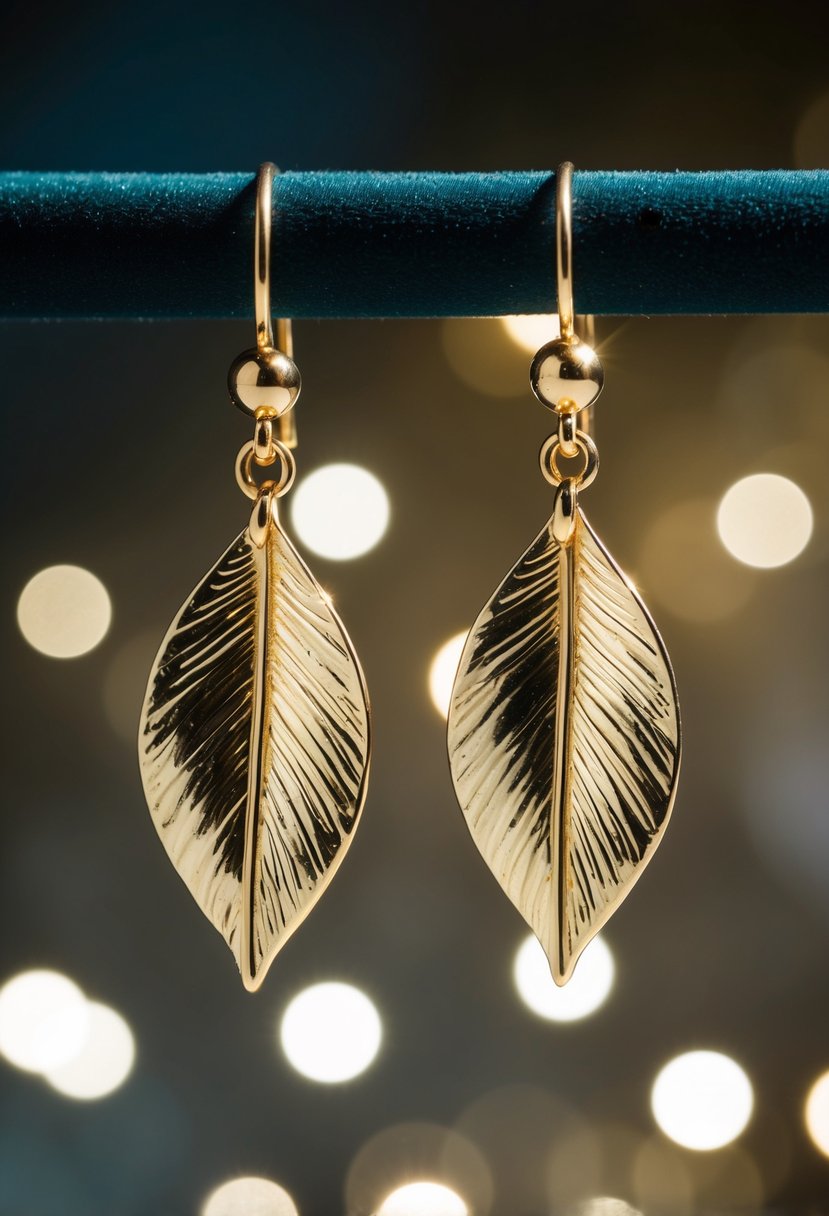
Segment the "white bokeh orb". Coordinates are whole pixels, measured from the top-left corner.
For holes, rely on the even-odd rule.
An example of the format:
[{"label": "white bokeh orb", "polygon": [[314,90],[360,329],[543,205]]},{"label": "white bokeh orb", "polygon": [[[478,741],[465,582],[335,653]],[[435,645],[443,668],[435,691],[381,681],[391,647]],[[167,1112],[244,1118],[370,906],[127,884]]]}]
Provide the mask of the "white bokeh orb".
[{"label": "white bokeh orb", "polygon": [[22,634],[32,647],[47,656],[61,659],[77,657],[90,651],[99,644],[108,631],[112,617],[111,601],[106,589],[99,579],[88,570],[74,565],[55,565],[42,570],[30,579],[18,598],[17,619]]},{"label": "white bokeh orb", "polygon": [[585,948],[568,983],[563,987],[557,986],[552,977],[548,960],[537,938],[531,933],[523,941],[515,955],[513,970],[514,982],[521,999],[532,1012],[545,1019],[556,1022],[568,1022],[582,1019],[597,1011],[607,999],[612,989],[615,976],[614,957],[602,937],[595,937]]},{"label": "white bokeh orb", "polygon": [[432,658],[428,673],[428,685],[430,697],[435,708],[442,717],[447,718],[452,690],[459,663],[468,634],[466,630],[454,635],[441,645]]},{"label": "white bokeh orb", "polygon": [[64,974],[44,969],[23,972],[7,981],[0,990],[0,1051],[10,1063],[25,1071],[40,1072],[63,1065],[79,1054],[87,1040],[90,1018],[87,1000],[79,987]]},{"label": "white bokeh orb", "polygon": [[814,1083],[809,1092],[805,1103],[804,1114],[807,1131],[813,1143],[823,1155],[829,1158],[829,1070],[820,1076]]},{"label": "white bokeh orb", "polygon": [[708,1151],[718,1149],[735,1140],[748,1124],[753,1108],[753,1090],[748,1076],[736,1061],[722,1053],[705,1050],[696,1050],[679,1055],[666,1064],[657,1075],[651,1094],[652,1113],[660,1130],[678,1145],[698,1151]]},{"label": "white bokeh orb", "polygon": [[422,1180],[407,1183],[397,1188],[384,1199],[376,1216],[468,1216],[468,1207],[459,1194],[444,1184],[429,1180]]},{"label": "white bokeh orb", "polygon": [[730,487],[721,500],[717,513],[717,528],[721,541],[730,554],[744,564],[759,568],[774,568],[791,562],[806,548],[813,530],[813,512],[807,496],[793,481],[777,474],[760,473],[743,478]]},{"label": "white bokeh orb", "polygon": [[559,318],[557,314],[520,314],[501,317],[501,322],[507,334],[522,350],[534,354],[542,346],[560,336]]},{"label": "white bokeh orb", "polygon": [[322,982],[304,989],[291,1000],[282,1017],[280,1028],[281,1045],[289,1062],[303,1076],[321,1083],[341,1083],[352,1079],[365,1071],[373,1062],[379,1050],[382,1038],[382,1024],[377,1008],[366,994],[354,986],[339,982]]},{"label": "white bokeh orb", "polygon": [[374,474],[356,465],[345,463],[334,463],[319,468],[302,479],[291,496],[291,519],[297,535],[308,548],[320,556],[335,560],[349,560],[367,553],[381,540],[388,526],[390,515],[389,498],[383,485]]},{"label": "white bokeh orb", "polygon": [[112,1008],[96,1002],[88,1002],[89,1026],[87,1037],[79,1052],[63,1064],[43,1070],[45,1078],[52,1087],[66,1097],[81,1101],[97,1100],[108,1096],[123,1085],[132,1070],[135,1057],[135,1042],[133,1034],[126,1020]]},{"label": "white bokeh orb", "polygon": [[268,1179],[256,1176],[242,1176],[228,1181],[218,1186],[206,1197],[199,1216],[299,1216],[298,1210],[291,1196],[283,1187]]}]

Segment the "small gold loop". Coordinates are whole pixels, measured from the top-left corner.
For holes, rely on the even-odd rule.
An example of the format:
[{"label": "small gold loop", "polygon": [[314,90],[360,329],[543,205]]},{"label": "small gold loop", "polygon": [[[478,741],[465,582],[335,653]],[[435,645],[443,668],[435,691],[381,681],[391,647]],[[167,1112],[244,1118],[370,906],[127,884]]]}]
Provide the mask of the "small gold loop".
[{"label": "small gold loop", "polygon": [[[581,490],[592,484],[598,471],[599,459],[597,448],[590,436],[577,429],[574,439],[575,448],[583,454],[585,463],[581,473],[569,478],[577,489]],[[557,433],[550,436],[542,446],[540,453],[541,470],[546,480],[554,486],[560,485],[565,479],[566,475],[559,470],[557,462],[559,454],[565,455]]]},{"label": "small gold loop", "polygon": [[568,458],[573,458],[578,454],[579,449],[576,437],[578,427],[577,414],[578,410],[574,408],[560,413],[557,437],[562,455]]},{"label": "small gold loop", "polygon": [[572,266],[572,184],[573,164],[568,161],[559,165],[556,172],[556,263],[557,305],[561,338],[569,342],[574,337],[574,300]]},{"label": "small gold loop", "polygon": [[274,462],[274,445],[273,420],[269,417],[257,417],[255,422],[253,446],[254,446],[253,459],[258,466],[268,466]]},{"label": "small gold loop", "polygon": [[265,463],[268,467],[278,460],[280,464],[279,476],[274,479],[269,479],[260,485],[253,477],[253,465],[255,458],[255,441],[249,441],[244,444],[238,453],[235,466],[235,472],[237,483],[245,495],[253,500],[257,499],[263,486],[272,487],[272,496],[279,497],[286,493],[293,483],[296,472],[296,463],[291,451],[274,439],[271,460]]}]

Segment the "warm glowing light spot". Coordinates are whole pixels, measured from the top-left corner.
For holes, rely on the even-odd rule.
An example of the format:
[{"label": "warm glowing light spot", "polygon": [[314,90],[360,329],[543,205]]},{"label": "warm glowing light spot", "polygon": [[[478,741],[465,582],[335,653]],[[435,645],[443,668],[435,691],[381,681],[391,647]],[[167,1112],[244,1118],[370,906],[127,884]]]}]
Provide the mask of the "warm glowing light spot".
[{"label": "warm glowing light spot", "polygon": [[579,1020],[595,1012],[606,1000],[613,986],[615,971],[614,959],[609,948],[602,938],[596,937],[588,944],[578,962],[572,977],[565,987],[558,987],[553,980],[547,958],[537,938],[531,934],[522,943],[515,955],[513,972],[515,985],[522,1000],[534,1013],[550,1021],[563,1022]]},{"label": "warm glowing light spot", "polygon": [[21,592],[17,607],[17,620],[22,633],[33,648],[50,657],[71,658],[87,653],[100,643],[110,627],[112,613],[110,599],[106,589],[97,577],[87,570],[73,565],[57,565],[44,569],[32,577]]},{"label": "warm glowing light spot", "polygon": [[753,1093],[750,1081],[743,1069],[730,1057],[714,1051],[692,1051],[676,1057],[662,1068],[653,1085],[651,1096],[652,1111],[657,1124],[670,1139],[684,1147],[700,1151],[717,1149],[733,1141],[746,1127],[753,1109]]},{"label": "warm glowing light spot", "polygon": [[657,600],[679,618],[697,624],[719,621],[742,610],[751,596],[757,576],[744,566],[732,561],[719,542],[711,525],[714,503],[707,499],[693,499],[675,503],[653,518],[644,536],[637,567],[638,580],[648,601]]},{"label": "warm glowing light spot", "polygon": [[634,1201],[647,1213],[669,1213],[673,1216],[699,1216],[694,1201],[694,1186],[690,1172],[688,1155],[660,1135],[653,1135],[639,1145],[633,1154],[629,1173]]},{"label": "warm glowing light spot", "polygon": [[453,636],[441,646],[435,654],[429,667],[428,680],[429,693],[434,706],[443,717],[447,717],[455,678],[461,656],[468,634],[464,631]]},{"label": "warm glowing light spot", "polygon": [[133,637],[115,652],[104,674],[101,691],[103,706],[106,717],[113,730],[134,748],[140,711],[147,683],[148,674],[158,651],[161,634],[157,628]]},{"label": "warm glowing light spot", "polygon": [[611,1197],[597,1197],[586,1201],[578,1207],[578,1216],[642,1216],[641,1212],[623,1200]]},{"label": "warm glowing light spot", "polygon": [[432,1181],[416,1181],[404,1185],[396,1189],[384,1199],[376,1216],[468,1216],[468,1208],[465,1202],[456,1192],[446,1185]]},{"label": "warm glowing light spot", "polygon": [[40,1072],[65,1064],[82,1050],[88,1035],[90,1018],[87,1001],[78,986],[62,974],[48,970],[32,970],[13,977],[0,990],[0,1050],[9,1062],[24,1070]]},{"label": "warm glowing light spot", "polygon": [[824,169],[829,161],[829,92],[825,92],[817,97],[804,112],[798,122],[794,139],[794,162],[796,167],[808,169]]},{"label": "warm glowing light spot", "polygon": [[529,369],[525,351],[519,349],[508,336],[499,318],[448,318],[443,323],[441,331],[443,348],[448,364],[459,380],[476,393],[492,398],[517,398],[527,395]]},{"label": "warm glowing light spot", "polygon": [[337,1083],[349,1080],[365,1071],[377,1056],[382,1036],[382,1024],[376,1007],[367,995],[351,985],[337,982],[327,982],[314,985],[302,991],[290,1002],[282,1018],[280,1036],[283,1049],[289,1061],[298,1072],[312,1080],[327,1083]]},{"label": "warm glowing light spot", "polygon": [[85,1101],[103,1098],[119,1088],[131,1072],[135,1057],[135,1041],[130,1027],[122,1016],[107,1006],[93,1002],[88,1002],[89,1024],[87,1038],[77,1055],[64,1064],[44,1071],[46,1079],[52,1087],[67,1097]]},{"label": "warm glowing light spot", "polygon": [[804,550],[812,534],[813,514],[808,498],[794,482],[777,474],[761,473],[742,478],[727,491],[720,503],[717,515],[717,527],[721,541],[730,554],[746,565],[763,568],[772,568],[791,562]]},{"label": "warm glowing light spot", "polygon": [[298,536],[307,547],[320,556],[336,560],[348,560],[361,556],[373,548],[386,532],[390,515],[389,498],[381,482],[368,470],[352,464],[340,463],[323,466],[304,478],[293,493],[291,504],[291,518]]},{"label": "warm glowing light spot", "polygon": [[820,1152],[829,1157],[829,1070],[817,1079],[810,1090],[806,1100],[804,1113],[807,1130],[810,1137]]},{"label": "warm glowing light spot", "polygon": [[225,1182],[209,1194],[201,1210],[201,1216],[299,1216],[297,1207],[288,1192],[276,1183],[262,1177],[246,1176]]},{"label": "warm glowing light spot", "polygon": [[525,314],[499,318],[507,334],[521,349],[534,354],[542,346],[560,336],[559,320],[557,314]]}]

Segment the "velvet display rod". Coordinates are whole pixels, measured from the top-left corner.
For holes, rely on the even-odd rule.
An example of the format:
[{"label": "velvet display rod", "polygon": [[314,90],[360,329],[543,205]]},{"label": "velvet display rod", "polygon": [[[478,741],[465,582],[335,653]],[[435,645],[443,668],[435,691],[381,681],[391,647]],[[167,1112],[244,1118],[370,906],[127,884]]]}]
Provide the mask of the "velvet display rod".
[{"label": "velvet display rod", "polygon": [[[275,182],[274,305],[279,314],[296,317],[414,317],[542,312],[554,310],[554,174],[550,171],[485,173],[285,172]],[[11,172],[0,174],[0,316],[8,318],[142,318],[251,316],[254,173],[166,174]],[[599,314],[707,314],[829,311],[829,170],[724,172],[576,172],[572,183],[576,309]]]}]

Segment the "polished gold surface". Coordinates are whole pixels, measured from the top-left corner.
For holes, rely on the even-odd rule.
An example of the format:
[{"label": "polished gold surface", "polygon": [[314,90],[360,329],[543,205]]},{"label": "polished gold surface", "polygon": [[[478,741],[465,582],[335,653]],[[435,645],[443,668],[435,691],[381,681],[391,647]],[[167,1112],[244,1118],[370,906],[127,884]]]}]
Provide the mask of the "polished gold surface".
[{"label": "polished gold surface", "polygon": [[157,831],[175,867],[203,911],[230,946],[248,991],[258,988],[276,953],[299,925],[329,884],[353,837],[366,793],[370,748],[368,699],[361,668],[338,615],[283,531],[276,512],[276,489],[267,484],[258,493],[249,524],[183,605],[162,644],[152,670],[141,717],[139,755],[145,793]]},{"label": "polished gold surface", "polygon": [[[296,463],[291,451],[275,440],[271,457],[265,460],[257,459],[255,440],[246,442],[240,449],[235,464],[235,475],[238,486],[247,497],[255,500],[264,484],[273,486],[278,497],[291,488],[296,474]],[[268,478],[262,483],[257,482],[253,474],[254,466],[262,468],[271,468],[274,463],[278,464],[279,472],[276,479]]]},{"label": "polished gold surface", "polygon": [[559,164],[556,173],[556,206],[555,211],[556,233],[556,272],[557,306],[561,338],[568,343],[574,338],[574,299],[572,269],[572,185],[573,163],[568,161]]},{"label": "polished gold surface", "polygon": [[531,388],[542,404],[558,412],[582,411],[594,402],[601,392],[604,376],[602,365],[592,345],[594,330],[593,317],[581,318],[582,326],[591,341],[585,341],[574,332],[575,317],[573,275],[572,204],[571,190],[573,166],[570,161],[559,165],[556,174],[556,268],[557,306],[560,336],[542,346],[533,359],[530,370]]},{"label": "polished gold surface", "polygon": [[582,950],[628,893],[661,840],[674,800],[680,753],[680,726],[674,679],[665,649],[642,601],[600,543],[576,504],[573,481],[565,478],[558,487],[552,517],[482,610],[466,641],[450,703],[448,741],[453,783],[473,839],[505,892],[539,938],[558,984],[566,983]]},{"label": "polished gold surface", "polygon": [[271,262],[273,215],[273,183],[278,171],[273,163],[265,161],[258,170],[254,223],[254,307],[257,346],[241,353],[232,364],[228,374],[228,390],[235,405],[244,412],[256,417],[265,413],[276,420],[277,437],[289,449],[297,446],[296,422],[293,408],[301,389],[301,378],[293,359],[293,341],[291,320],[286,318],[278,318],[275,342],[271,306]]},{"label": "polished gold surface", "polygon": [[[584,466],[577,476],[576,483],[579,489],[587,488],[594,480],[597,474],[599,465],[599,454],[595,443],[590,436],[578,429],[572,438],[573,456],[580,454],[584,457]],[[559,454],[569,459],[570,453],[564,450],[558,432],[548,438],[541,447],[539,458],[540,467],[545,479],[556,487],[565,479],[565,475],[558,467]]]},{"label": "polished gold surface", "polygon": [[[573,330],[572,227],[570,187],[572,164],[560,166],[557,179],[557,285],[562,337],[542,347],[533,360],[530,380],[538,399],[558,413],[558,426],[539,452],[542,474],[556,488],[551,518],[482,610],[468,636],[455,679],[448,716],[448,744],[454,787],[474,841],[504,890],[541,941],[557,985],[566,984],[583,949],[631,889],[661,840],[673,806],[680,760],[680,721],[674,678],[665,648],[643,603],[584,518],[577,499],[596,477],[600,461],[594,440],[579,424],[580,413],[593,404],[603,385],[603,370],[596,354]],[[558,460],[583,460],[575,474],[562,471]]]},{"label": "polished gold surface", "polygon": [[596,400],[603,386],[604,376],[602,365],[595,351],[574,334],[570,339],[558,338],[544,345],[536,354],[530,367],[530,380],[533,391],[542,404],[558,412],[584,409]]},{"label": "polished gold surface", "polygon": [[[274,167],[268,164],[259,173],[255,230],[255,296],[257,347],[238,356],[227,379],[233,400],[254,419],[254,436],[241,447],[234,466],[237,484],[254,503],[247,527],[184,603],[162,644],[150,675],[140,722],[139,757],[146,799],[165,849],[195,899],[231,948],[247,990],[258,989],[275,955],[323,893],[347,850],[365,798],[370,754],[369,704],[364,678],[350,641],[329,599],[289,541],[278,518],[278,499],[291,488],[295,476],[293,406],[300,392],[300,375],[290,355],[274,348],[270,306],[271,195]],[[278,335],[291,352],[291,323],[281,320]]]},{"label": "polished gold surface", "polygon": [[254,417],[263,413],[277,419],[292,409],[298,398],[301,390],[301,377],[294,361],[281,351],[273,348],[263,350],[252,348],[241,353],[231,365],[228,374],[228,389],[233,403],[245,413]]},{"label": "polished gold surface", "polygon": [[278,169],[271,161],[260,165],[257,177],[257,189],[254,222],[254,307],[257,347],[261,352],[271,350],[275,347],[271,309],[271,288],[270,281],[273,215],[273,182]]}]

